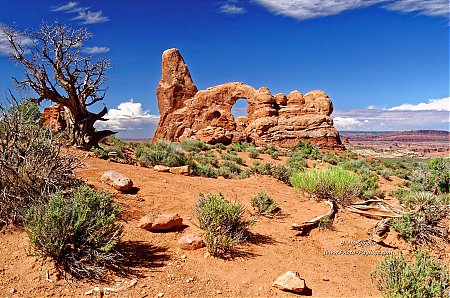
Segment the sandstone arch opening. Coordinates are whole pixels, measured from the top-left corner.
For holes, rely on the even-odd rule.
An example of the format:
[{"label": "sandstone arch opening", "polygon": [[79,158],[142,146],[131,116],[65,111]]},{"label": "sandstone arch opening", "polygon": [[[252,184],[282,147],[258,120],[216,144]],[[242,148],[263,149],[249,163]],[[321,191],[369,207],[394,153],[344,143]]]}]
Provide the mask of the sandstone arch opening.
[{"label": "sandstone arch opening", "polygon": [[248,103],[247,99],[243,98],[239,98],[232,107],[231,112],[231,113],[234,117],[236,119],[239,117],[248,117]]}]

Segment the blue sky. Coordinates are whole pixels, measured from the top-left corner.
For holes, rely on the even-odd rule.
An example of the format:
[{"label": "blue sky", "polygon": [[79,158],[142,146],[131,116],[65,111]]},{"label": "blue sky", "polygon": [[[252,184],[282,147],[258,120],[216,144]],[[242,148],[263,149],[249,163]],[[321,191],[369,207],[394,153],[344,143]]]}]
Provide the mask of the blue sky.
[{"label": "blue sky", "polygon": [[[16,25],[19,29],[36,28],[44,21],[49,22],[57,19],[74,27],[85,26],[95,35],[85,46],[85,51],[100,57],[109,57],[114,67],[108,73],[108,91],[105,102],[110,109],[110,121],[103,126],[119,130],[122,137],[151,137],[158,113],[155,91],[161,72],[161,54],[165,49],[175,47],[180,50],[199,89],[231,81],[242,81],[256,88],[267,86],[273,94],[280,92],[287,93],[296,89],[304,93],[317,89],[324,90],[332,99],[335,109],[334,115],[336,127],[341,130],[449,129],[449,24],[447,0],[242,0],[182,0],[74,1],[70,2],[58,0],[24,1],[17,0],[4,2],[0,14],[0,25]],[[15,89],[10,76],[21,76],[21,69],[10,62],[6,55],[8,49],[0,35],[0,92]]]}]

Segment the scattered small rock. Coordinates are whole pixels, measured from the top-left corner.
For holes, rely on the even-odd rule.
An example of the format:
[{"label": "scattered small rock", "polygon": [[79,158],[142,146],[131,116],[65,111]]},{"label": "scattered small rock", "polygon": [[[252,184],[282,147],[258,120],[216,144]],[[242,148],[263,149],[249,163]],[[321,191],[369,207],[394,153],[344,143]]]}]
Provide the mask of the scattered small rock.
[{"label": "scattered small rock", "polygon": [[150,214],[145,216],[141,218],[137,227],[143,229],[153,232],[164,231],[174,231],[179,230],[182,225],[183,219],[179,217],[177,213],[170,213],[168,214],[154,215]]},{"label": "scattered small rock", "polygon": [[305,289],[306,287],[304,279],[300,278],[299,274],[296,272],[291,271],[287,271],[287,272],[280,276],[273,282],[272,286],[273,286],[282,290],[297,293],[302,293]]},{"label": "scattered small rock", "polygon": [[161,165],[156,165],[152,168],[156,171],[161,172],[170,172],[170,167],[165,166]]},{"label": "scattered small rock", "polygon": [[157,294],[157,297],[163,297],[164,295],[165,294],[161,292]]},{"label": "scattered small rock", "polygon": [[13,294],[14,292],[15,294],[16,290],[15,288],[11,288],[9,291],[9,293]]},{"label": "scattered small rock", "polygon": [[101,177],[101,182],[111,185],[114,188],[118,190],[124,192],[129,191],[133,188],[133,183],[131,179],[120,173],[116,171],[112,170],[107,170]]},{"label": "scattered small rock", "polygon": [[194,234],[189,234],[180,238],[177,243],[180,248],[184,250],[195,250],[201,248],[205,246],[203,239],[199,236]]},{"label": "scattered small rock", "polygon": [[183,175],[188,176],[190,173],[189,166],[187,165],[185,166],[175,167],[171,167],[170,169],[170,173],[179,175]]}]

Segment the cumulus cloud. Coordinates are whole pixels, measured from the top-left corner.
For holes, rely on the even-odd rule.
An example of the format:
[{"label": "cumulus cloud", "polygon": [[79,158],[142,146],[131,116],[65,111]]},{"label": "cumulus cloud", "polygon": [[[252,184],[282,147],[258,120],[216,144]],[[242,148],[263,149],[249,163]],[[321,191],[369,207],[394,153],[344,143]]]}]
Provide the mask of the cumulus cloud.
[{"label": "cumulus cloud", "polygon": [[411,130],[426,129],[449,130],[450,121],[449,117],[449,98],[444,98],[440,99],[432,99],[425,103],[420,103],[415,105],[405,104],[385,109],[374,108],[345,110],[335,110],[333,114],[335,126],[338,130],[384,131]]},{"label": "cumulus cloud", "polygon": [[100,54],[104,53],[109,52],[110,48],[108,47],[84,47],[81,51],[88,54],[93,55]]},{"label": "cumulus cloud", "polygon": [[72,2],[72,1],[65,4],[51,7],[51,11],[56,12],[72,13],[76,13],[78,15],[74,17],[73,16],[72,20],[78,21],[82,24],[92,24],[103,23],[109,21],[109,17],[105,16],[102,11],[90,11],[88,7],[81,7],[78,2]]},{"label": "cumulus cloud", "polygon": [[109,121],[102,121],[96,122],[95,127],[99,129],[109,129],[118,132],[118,137],[123,138],[152,138],[157,126],[159,119],[159,115],[153,115],[148,110],[144,110],[141,103],[135,102],[131,99],[128,101],[120,103],[116,109],[110,109],[105,117]]},{"label": "cumulus cloud", "polygon": [[429,99],[427,103],[409,104],[408,103],[389,108],[389,110],[407,110],[412,111],[427,110],[446,111],[450,111],[450,97],[445,97],[447,98],[435,99]]},{"label": "cumulus cloud", "polygon": [[[5,56],[9,55],[12,51],[12,49],[4,33],[4,30],[9,30],[6,26],[0,23],[0,55],[5,55]],[[19,36],[18,38],[20,39],[19,42],[23,47],[30,46],[33,44],[33,40],[30,38],[26,36]]]},{"label": "cumulus cloud", "polygon": [[447,0],[359,0],[255,0],[255,2],[267,8],[276,14],[292,17],[301,20],[327,16],[335,15],[348,10],[363,8],[377,4],[381,4],[383,8],[394,11],[399,11],[407,13],[413,12],[430,16],[435,16],[448,17],[449,11],[449,5]]}]

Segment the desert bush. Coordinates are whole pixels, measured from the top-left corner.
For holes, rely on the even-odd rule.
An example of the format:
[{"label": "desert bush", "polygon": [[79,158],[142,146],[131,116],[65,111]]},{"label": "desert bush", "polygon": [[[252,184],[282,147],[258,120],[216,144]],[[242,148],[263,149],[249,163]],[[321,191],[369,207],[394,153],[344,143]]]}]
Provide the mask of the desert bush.
[{"label": "desert bush", "polygon": [[103,139],[102,139],[100,144],[98,144],[102,146],[99,148],[90,149],[96,154],[97,157],[104,159],[108,159],[109,157],[109,153],[111,152],[115,152],[117,153],[117,157],[122,158],[124,157],[124,152],[126,144],[121,140],[117,138],[111,136]]},{"label": "desert bush", "polygon": [[309,140],[308,140],[305,142],[299,141],[296,147],[293,148],[294,152],[299,152],[300,156],[301,156],[306,159],[310,158],[313,159],[317,159],[321,156],[320,155],[318,148],[317,148],[311,144]]},{"label": "desert bush", "polygon": [[274,214],[279,208],[278,207],[278,203],[269,195],[265,192],[261,192],[256,195],[256,196],[252,197],[250,202],[251,206],[255,208],[257,213],[263,215],[269,216]]},{"label": "desert bush", "polygon": [[245,165],[245,163],[244,159],[237,155],[231,154],[221,154],[221,158],[226,161],[228,160],[236,163],[241,165]]},{"label": "desert bush", "polygon": [[206,196],[201,193],[195,206],[196,216],[198,220],[199,226],[205,233],[204,239],[207,248],[210,253],[215,256],[219,256],[225,253],[231,252],[236,245],[245,241],[247,237],[248,229],[253,222],[243,219],[244,209],[242,205],[238,203],[230,203],[222,194],[216,195],[209,194]]},{"label": "desert bush", "polygon": [[122,259],[121,254],[114,249],[122,232],[122,226],[117,223],[118,206],[112,202],[112,197],[108,194],[95,191],[86,185],[82,185],[67,196],[61,193],[54,194],[47,204],[36,205],[29,210],[25,222],[25,227],[32,246],[32,252],[40,256],[49,257],[54,260],[58,267],[76,277],[85,278],[101,278],[107,266],[112,266],[119,263]]},{"label": "desert bush", "polygon": [[275,160],[279,159],[279,153],[276,151],[272,151],[270,154],[271,158]]},{"label": "desert bush", "polygon": [[227,147],[227,152],[243,152],[247,150],[250,146],[250,144],[246,142],[235,142],[237,143],[233,143]]},{"label": "desert bush", "polygon": [[191,153],[191,157],[197,162],[202,165],[210,165],[214,167],[218,166],[218,159],[215,153],[210,151],[202,153]]},{"label": "desert bush", "polygon": [[194,172],[201,176],[212,178],[217,178],[219,175],[218,170],[212,166],[208,164],[201,165],[200,163],[200,165],[196,165]]},{"label": "desert bush", "polygon": [[236,163],[232,161],[227,160],[221,164],[218,170],[219,177],[220,176],[222,176],[228,179],[237,176],[241,173],[242,170],[240,166]]},{"label": "desert bush", "polygon": [[440,226],[440,222],[447,216],[450,214],[450,195],[436,195],[430,192],[421,192],[417,193],[413,192],[408,192],[401,197],[400,202],[411,211],[404,214],[399,218],[395,218],[390,224],[393,229],[398,232],[399,236],[415,244],[426,245],[436,242],[437,239],[441,239],[447,242],[450,242],[447,230]]},{"label": "desert bush", "polygon": [[212,148],[208,145],[204,143],[199,140],[185,140],[180,143],[183,149],[189,152],[194,152],[207,151],[211,149]]},{"label": "desert bush", "polygon": [[45,203],[52,193],[72,187],[77,184],[73,170],[79,165],[79,161],[71,154],[61,154],[62,141],[47,128],[36,123],[36,105],[27,102],[21,103],[12,100],[12,107],[7,110],[0,104],[0,221],[4,222],[11,220],[16,223],[22,221],[28,209],[35,204]]},{"label": "desert bush", "polygon": [[371,271],[371,277],[373,282],[383,293],[383,297],[415,297],[419,298],[426,297],[440,298],[449,295],[450,287],[450,275],[448,267],[442,262],[437,259],[422,252],[415,252],[413,260],[408,262],[406,257],[402,253],[398,253],[384,257],[376,267]]},{"label": "desert bush", "polygon": [[137,149],[135,153],[137,159],[145,165],[148,166],[163,165],[171,167],[182,166],[187,164],[187,159],[183,151],[183,149],[180,145],[176,143],[160,140],[155,144],[141,144]]},{"label": "desert bush", "polygon": [[327,169],[319,170],[314,169],[307,171],[294,173],[291,178],[291,182],[294,187],[300,190],[316,196],[320,199],[329,199],[341,204],[345,204],[347,199],[361,195],[362,191],[362,179],[356,174],[338,167],[332,167]]},{"label": "desert bush", "polygon": [[291,175],[291,170],[284,166],[285,165],[279,165],[279,164],[273,166],[271,172],[271,176],[280,181],[289,185],[290,185],[290,181],[289,179]]},{"label": "desert bush", "polygon": [[255,148],[251,148],[247,151],[249,152],[249,157],[253,159],[257,159],[259,156],[259,150]]},{"label": "desert bush", "polygon": [[304,169],[307,165],[303,155],[301,152],[297,151],[295,151],[289,158],[287,162],[289,168],[293,171],[300,171]]},{"label": "desert bush", "polygon": [[335,154],[327,154],[325,155],[324,155],[322,159],[326,162],[332,165],[336,165],[340,162],[339,161]]}]

